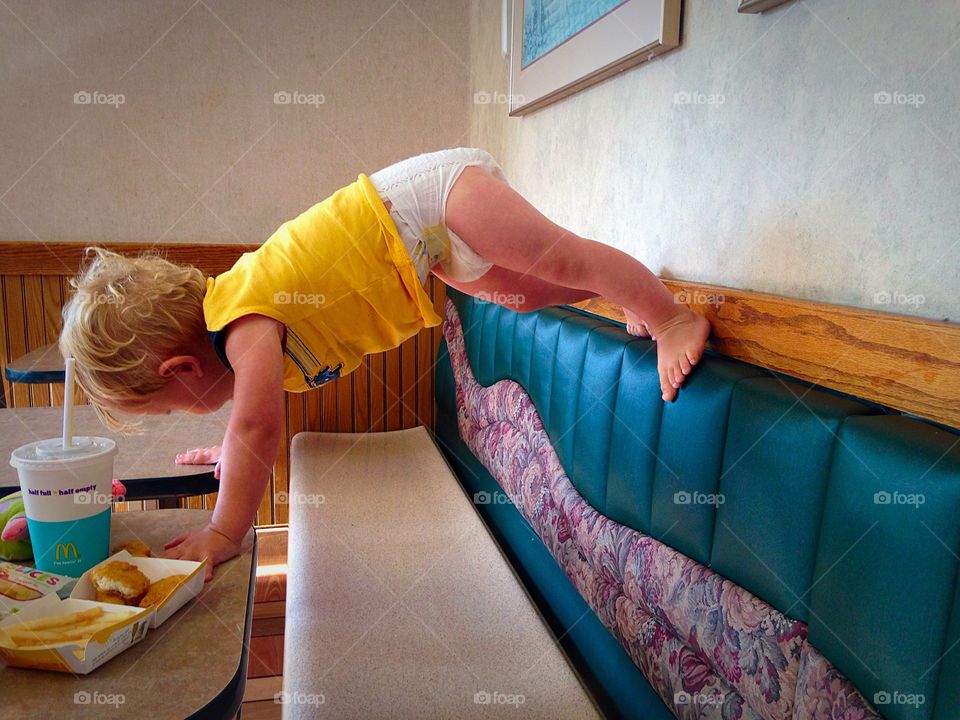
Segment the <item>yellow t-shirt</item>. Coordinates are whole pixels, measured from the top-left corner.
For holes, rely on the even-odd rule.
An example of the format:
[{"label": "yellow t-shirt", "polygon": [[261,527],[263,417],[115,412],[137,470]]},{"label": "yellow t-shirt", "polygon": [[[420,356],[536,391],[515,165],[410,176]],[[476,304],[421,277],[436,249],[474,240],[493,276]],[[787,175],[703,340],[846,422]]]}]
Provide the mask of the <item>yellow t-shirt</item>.
[{"label": "yellow t-shirt", "polygon": [[282,322],[286,328],[284,375],[285,390],[302,392],[353,371],[361,362],[363,355],[391,349],[423,328],[442,323],[419,280],[416,270],[382,201],[367,176],[361,173],[357,180],[283,225],[256,251],[244,254],[229,271],[208,279],[203,307],[206,326],[224,363],[225,329],[230,322],[248,314],[260,314]]}]

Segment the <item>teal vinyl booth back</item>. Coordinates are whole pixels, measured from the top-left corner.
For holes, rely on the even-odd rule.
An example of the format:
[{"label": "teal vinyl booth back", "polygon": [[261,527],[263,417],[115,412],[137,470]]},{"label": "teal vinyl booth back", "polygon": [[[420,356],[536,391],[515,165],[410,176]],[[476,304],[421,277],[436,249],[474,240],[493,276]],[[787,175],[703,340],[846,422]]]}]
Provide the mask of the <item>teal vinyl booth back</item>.
[{"label": "teal vinyl booth back", "polygon": [[[887,692],[923,696],[922,705],[889,704],[879,708],[886,718],[950,720],[960,717],[960,450],[956,432],[709,353],[688,380],[675,404],[660,400],[654,343],[630,336],[618,325],[565,307],[520,314],[449,289],[448,295],[460,315],[469,365],[483,387],[509,378],[529,393],[570,481],[595,509],[617,522],[658,539],[750,591],[787,616],[808,624],[810,642],[871,701]],[[672,718],[626,653],[592,613],[518,511],[507,502],[477,506],[602,709],[610,717]],[[469,494],[497,491],[497,483],[458,436],[454,374],[443,342],[439,351],[435,385],[438,408],[435,437]]]}]

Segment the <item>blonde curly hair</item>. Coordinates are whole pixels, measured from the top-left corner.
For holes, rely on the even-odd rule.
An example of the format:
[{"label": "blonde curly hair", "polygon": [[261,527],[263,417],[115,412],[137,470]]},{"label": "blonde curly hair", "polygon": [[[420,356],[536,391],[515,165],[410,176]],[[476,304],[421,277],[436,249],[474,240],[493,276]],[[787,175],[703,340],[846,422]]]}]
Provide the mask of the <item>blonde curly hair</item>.
[{"label": "blonde curly hair", "polygon": [[136,427],[120,420],[111,410],[123,404],[142,400],[163,387],[167,381],[158,374],[159,364],[172,355],[187,353],[206,336],[202,305],[206,288],[206,276],[195,267],[176,265],[157,255],[144,255],[134,258],[96,247],[84,250],[84,264],[78,277],[70,282],[75,292],[63,309],[63,327],[58,344],[63,356],[76,358],[76,382],[86,394],[104,425],[127,433]]}]

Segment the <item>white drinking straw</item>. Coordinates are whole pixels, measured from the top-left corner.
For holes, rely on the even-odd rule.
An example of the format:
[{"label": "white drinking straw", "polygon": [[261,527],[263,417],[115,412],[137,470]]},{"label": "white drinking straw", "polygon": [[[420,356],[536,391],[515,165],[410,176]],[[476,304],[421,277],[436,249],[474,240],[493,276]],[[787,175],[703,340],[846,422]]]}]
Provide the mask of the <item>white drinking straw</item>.
[{"label": "white drinking straw", "polygon": [[75,358],[69,357],[65,362],[64,412],[63,417],[63,434],[62,441],[64,449],[72,447],[73,429],[73,402],[75,366]]}]

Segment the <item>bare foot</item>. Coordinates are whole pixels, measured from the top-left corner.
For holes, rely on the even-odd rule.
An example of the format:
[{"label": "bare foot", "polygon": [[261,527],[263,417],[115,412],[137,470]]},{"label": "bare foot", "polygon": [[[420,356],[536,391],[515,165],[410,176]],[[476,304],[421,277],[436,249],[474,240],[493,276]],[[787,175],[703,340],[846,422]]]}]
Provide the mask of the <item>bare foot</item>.
[{"label": "bare foot", "polygon": [[625,308],[623,308],[626,319],[627,332],[632,335],[642,337],[649,337],[655,341],[646,323],[635,313]]},{"label": "bare foot", "polygon": [[220,446],[213,446],[204,448],[197,448],[177,454],[176,459],[177,464],[192,464],[200,465],[215,464],[219,463],[221,450]]},{"label": "bare foot", "polygon": [[711,329],[708,320],[684,307],[680,312],[655,330],[657,337],[658,367],[663,400],[668,402],[674,399],[682,383],[700,359]]}]

